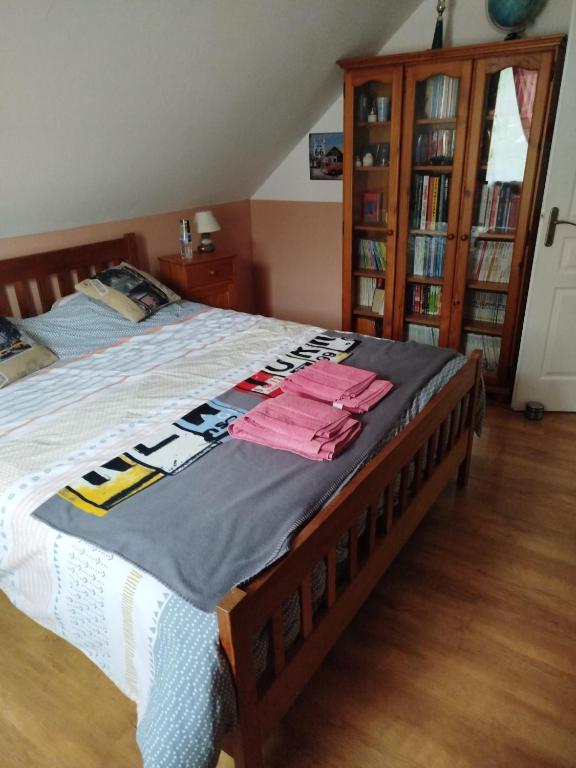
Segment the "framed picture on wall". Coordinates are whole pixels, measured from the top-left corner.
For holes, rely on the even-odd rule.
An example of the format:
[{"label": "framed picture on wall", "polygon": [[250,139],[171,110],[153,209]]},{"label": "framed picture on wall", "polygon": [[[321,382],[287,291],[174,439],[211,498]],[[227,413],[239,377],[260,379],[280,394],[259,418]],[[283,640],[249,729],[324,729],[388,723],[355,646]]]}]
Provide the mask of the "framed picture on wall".
[{"label": "framed picture on wall", "polygon": [[309,134],[309,158],[310,180],[333,180],[342,179],[343,167],[343,132],[337,133],[313,133]]}]

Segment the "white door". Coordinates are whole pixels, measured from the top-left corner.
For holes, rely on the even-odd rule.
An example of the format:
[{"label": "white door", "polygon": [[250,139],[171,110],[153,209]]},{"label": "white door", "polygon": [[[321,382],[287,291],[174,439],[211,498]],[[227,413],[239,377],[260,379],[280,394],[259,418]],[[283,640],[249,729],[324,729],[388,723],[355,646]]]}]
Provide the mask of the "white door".
[{"label": "white door", "polygon": [[576,89],[576,3],[574,3],[556,122],[531,279],[512,404],[513,409],[522,409],[527,401],[541,401],[549,411],[576,411],[576,227],[560,223],[556,226],[553,244],[547,248],[545,244],[551,209],[556,206],[559,210],[558,218],[576,223],[576,111],[574,104]]}]

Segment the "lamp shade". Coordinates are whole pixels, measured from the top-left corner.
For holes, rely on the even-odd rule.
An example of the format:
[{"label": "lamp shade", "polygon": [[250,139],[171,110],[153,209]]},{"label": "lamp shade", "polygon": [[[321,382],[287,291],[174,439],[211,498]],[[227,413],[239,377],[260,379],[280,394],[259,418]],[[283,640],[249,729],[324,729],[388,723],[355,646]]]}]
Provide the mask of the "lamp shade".
[{"label": "lamp shade", "polygon": [[211,211],[200,211],[195,214],[195,224],[197,232],[200,234],[215,232],[221,229],[217,220]]}]

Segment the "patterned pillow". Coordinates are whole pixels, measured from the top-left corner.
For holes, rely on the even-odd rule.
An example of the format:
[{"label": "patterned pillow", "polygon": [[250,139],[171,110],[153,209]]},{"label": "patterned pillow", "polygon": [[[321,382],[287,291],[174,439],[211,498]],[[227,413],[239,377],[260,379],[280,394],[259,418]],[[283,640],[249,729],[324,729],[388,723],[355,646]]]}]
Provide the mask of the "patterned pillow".
[{"label": "patterned pillow", "polygon": [[91,278],[85,279],[75,286],[76,290],[104,304],[117,311],[126,318],[134,322],[139,322],[150,316],[163,307],[180,300],[179,296],[146,272],[140,270],[122,261],[120,265],[103,270]]},{"label": "patterned pillow", "polygon": [[0,317],[0,389],[18,379],[26,376],[57,361],[57,357],[49,350],[33,341],[28,335],[21,331],[5,317]]}]

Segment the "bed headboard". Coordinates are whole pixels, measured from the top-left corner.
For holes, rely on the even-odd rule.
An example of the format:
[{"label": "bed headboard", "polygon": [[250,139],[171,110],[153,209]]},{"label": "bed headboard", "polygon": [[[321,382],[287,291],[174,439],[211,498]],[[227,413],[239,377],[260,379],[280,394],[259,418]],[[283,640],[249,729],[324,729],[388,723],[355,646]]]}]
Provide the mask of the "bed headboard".
[{"label": "bed headboard", "polygon": [[129,233],[120,238],[3,260],[0,260],[0,315],[27,317],[48,311],[56,299],[74,292],[74,284],[107,267],[125,261],[138,266],[138,257],[135,233]]}]

